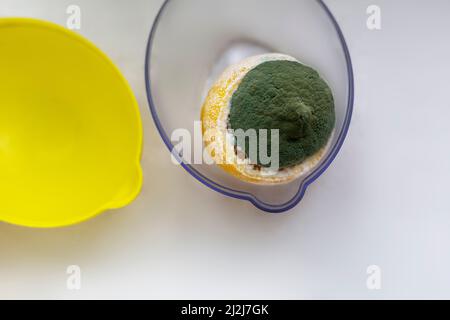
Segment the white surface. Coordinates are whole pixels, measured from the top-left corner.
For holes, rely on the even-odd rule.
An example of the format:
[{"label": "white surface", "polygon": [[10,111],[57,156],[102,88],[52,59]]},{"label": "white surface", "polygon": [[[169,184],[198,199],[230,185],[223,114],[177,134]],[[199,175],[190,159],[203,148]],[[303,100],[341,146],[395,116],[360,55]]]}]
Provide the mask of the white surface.
[{"label": "white surface", "polygon": [[[143,66],[146,40],[160,0],[118,1],[0,0],[0,16],[29,16],[47,19],[64,25],[67,17],[65,10],[69,4],[78,4],[82,10],[82,34],[92,40],[116,62],[130,82],[140,103],[145,129],[145,150],[142,162],[145,170],[145,186],[138,200],[128,208],[104,214],[95,219],[74,227],[52,230],[32,230],[0,223],[0,298],[357,298],[450,298],[450,201],[447,184],[450,177],[450,166],[448,145],[450,108],[448,84],[450,45],[448,40],[450,1],[367,0],[327,1],[341,24],[351,50],[356,78],[356,100],[354,117],[348,139],[333,165],[308,191],[303,201],[289,215],[264,215],[247,203],[223,197],[199,184],[180,168],[174,167],[151,119],[146,100]],[[369,31],[366,27],[366,9],[369,4],[378,4],[382,10],[382,31]],[[66,267],[73,264],[82,268],[82,288],[79,292],[66,290]],[[382,290],[371,291],[366,288],[366,268],[374,263],[382,268]]]}]

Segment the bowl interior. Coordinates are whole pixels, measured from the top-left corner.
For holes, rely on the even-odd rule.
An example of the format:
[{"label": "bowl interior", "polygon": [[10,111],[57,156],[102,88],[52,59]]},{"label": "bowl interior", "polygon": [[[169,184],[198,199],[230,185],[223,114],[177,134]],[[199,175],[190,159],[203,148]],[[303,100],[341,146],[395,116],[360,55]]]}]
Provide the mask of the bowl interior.
[{"label": "bowl interior", "polygon": [[[171,0],[166,2],[156,22],[149,41],[149,49],[147,60],[149,99],[153,114],[163,138],[170,149],[178,142],[172,134],[181,128],[189,130],[192,134],[192,156],[187,159],[184,151],[184,167],[198,179],[216,190],[228,195],[249,200],[262,209],[269,211],[284,211],[299,201],[308,183],[327,167],[334,157],[345,135],[350,115],[349,111],[352,85],[350,61],[345,52],[346,47],[339,35],[338,27],[322,2],[309,0],[277,0],[270,1],[248,0]],[[194,160],[196,132],[203,100],[209,87],[227,66],[251,55],[270,52],[276,52],[291,55],[303,63],[316,69],[329,84],[332,89],[335,101],[336,115],[336,126],[331,148],[321,164],[311,173],[287,185],[269,186],[260,186],[242,182],[228,175],[215,165],[199,164]]]}]

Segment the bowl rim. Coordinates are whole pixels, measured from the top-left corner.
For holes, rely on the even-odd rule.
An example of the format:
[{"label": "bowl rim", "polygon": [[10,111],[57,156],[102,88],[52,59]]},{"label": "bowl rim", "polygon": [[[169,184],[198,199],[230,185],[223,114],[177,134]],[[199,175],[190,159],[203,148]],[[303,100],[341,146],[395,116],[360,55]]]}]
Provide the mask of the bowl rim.
[{"label": "bowl rim", "polygon": [[343,33],[337,21],[329,8],[323,0],[315,0],[324,11],[331,21],[334,27],[340,42],[345,57],[348,80],[347,106],[342,128],[335,143],[324,162],[308,175],[299,186],[295,195],[288,201],[282,204],[269,204],[262,201],[250,193],[235,190],[221,185],[203,175],[191,165],[186,163],[179,155],[172,151],[174,147],[169,137],[165,131],[158,117],[155,104],[152,95],[150,74],[151,70],[151,59],[154,40],[159,23],[168,4],[171,0],[165,0],[156,16],[149,35],[147,45],[145,59],[145,77],[147,97],[151,114],[158,131],[162,139],[169,150],[184,169],[197,180],[206,186],[226,196],[251,202],[254,206],[263,211],[271,213],[282,213],[288,211],[296,206],[303,198],[309,185],[319,178],[328,168],[334,160],[342,147],[347,135],[353,114],[354,98],[354,76],[351,56]]}]

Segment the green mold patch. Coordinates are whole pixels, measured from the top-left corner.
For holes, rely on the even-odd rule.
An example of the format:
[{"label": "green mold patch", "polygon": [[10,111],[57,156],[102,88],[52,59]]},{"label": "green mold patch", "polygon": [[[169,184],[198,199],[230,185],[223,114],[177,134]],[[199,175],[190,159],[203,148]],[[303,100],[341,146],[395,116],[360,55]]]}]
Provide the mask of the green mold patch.
[{"label": "green mold patch", "polygon": [[[231,102],[229,120],[229,128],[235,130],[239,129],[245,131],[252,129],[256,130],[259,142],[261,128],[268,131],[267,152],[270,157],[271,147],[270,130],[279,129],[279,168],[281,169],[297,165],[323,148],[327,143],[332,133],[335,123],[334,99],[331,90],[327,84],[314,69],[297,62],[284,60],[264,62],[248,72],[233,95]],[[260,146],[258,142],[257,149],[257,159],[250,159],[254,163],[264,167],[270,166],[260,161]],[[249,158],[249,139],[245,139],[245,145],[237,145],[244,150]],[[235,143],[239,144],[238,138]]]}]

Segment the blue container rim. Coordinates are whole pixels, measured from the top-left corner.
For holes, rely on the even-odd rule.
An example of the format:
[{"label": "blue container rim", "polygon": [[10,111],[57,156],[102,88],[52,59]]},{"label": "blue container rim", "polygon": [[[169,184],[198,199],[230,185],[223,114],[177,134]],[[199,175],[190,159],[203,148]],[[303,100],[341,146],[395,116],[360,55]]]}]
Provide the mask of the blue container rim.
[{"label": "blue container rim", "polygon": [[347,109],[342,128],[337,140],[328,156],[322,164],[312,172],[304,179],[295,195],[288,201],[284,204],[274,205],[263,202],[250,193],[239,191],[223,186],[213,181],[202,174],[189,164],[185,163],[178,155],[172,152],[174,147],[169,137],[165,131],[158,117],[155,104],[152,97],[150,73],[151,67],[151,58],[153,42],[159,22],[166,7],[171,0],[165,0],[158,13],[153,24],[150,34],[148,38],[145,60],[145,77],[147,98],[153,119],[158,131],[166,146],[185,170],[201,183],[210,188],[226,196],[251,202],[255,207],[266,212],[273,213],[282,213],[288,211],[293,208],[302,200],[309,185],[317,179],[324,173],[334,160],[339,152],[346,138],[352,118],[354,101],[354,76],[352,62],[350,54],[345,38],[339,25],[333,14],[323,0],[316,0],[330,19],[336,31],[342,47],[347,65],[348,81],[348,90]]}]

